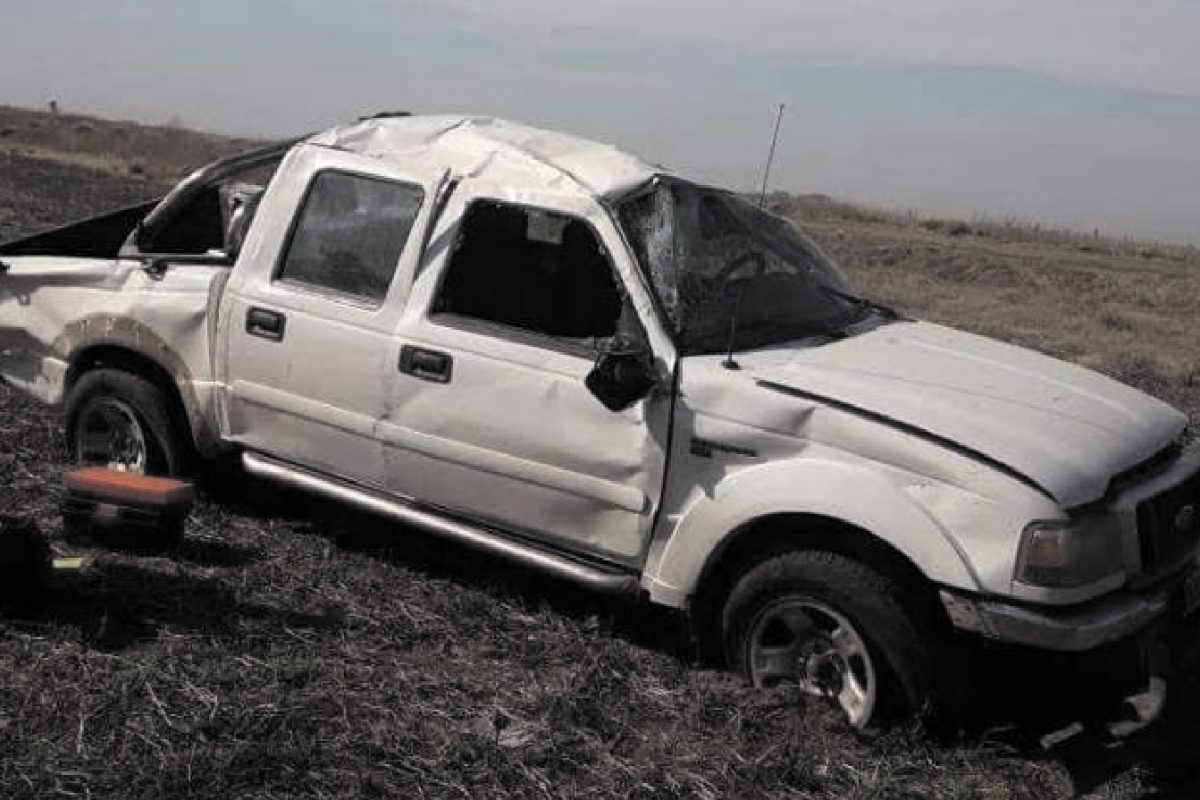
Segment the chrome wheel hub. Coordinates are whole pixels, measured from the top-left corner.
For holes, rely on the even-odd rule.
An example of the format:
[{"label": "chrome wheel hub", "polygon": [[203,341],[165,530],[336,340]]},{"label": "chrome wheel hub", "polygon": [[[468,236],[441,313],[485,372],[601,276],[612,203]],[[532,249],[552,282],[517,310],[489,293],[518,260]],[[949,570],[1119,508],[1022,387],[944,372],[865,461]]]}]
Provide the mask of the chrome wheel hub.
[{"label": "chrome wheel hub", "polygon": [[139,473],[146,472],[148,454],[146,436],[138,419],[131,406],[117,398],[103,397],[93,401],[84,408],[76,425],[75,438],[76,460],[81,464],[107,467],[115,470]]},{"label": "chrome wheel hub", "polygon": [[780,683],[795,683],[804,693],[829,699],[839,707],[853,725],[862,727],[870,718],[876,704],[877,680],[873,662],[864,640],[844,615],[820,601],[787,597],[770,605],[758,614],[751,626],[749,642],[750,677],[755,686],[768,686]]}]

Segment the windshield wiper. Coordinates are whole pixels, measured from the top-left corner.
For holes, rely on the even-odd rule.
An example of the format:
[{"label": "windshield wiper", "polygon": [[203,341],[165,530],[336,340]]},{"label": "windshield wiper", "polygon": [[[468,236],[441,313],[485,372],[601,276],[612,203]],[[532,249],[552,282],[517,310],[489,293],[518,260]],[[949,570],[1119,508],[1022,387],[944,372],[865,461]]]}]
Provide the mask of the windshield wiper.
[{"label": "windshield wiper", "polygon": [[861,310],[875,313],[884,318],[890,320],[902,319],[902,315],[893,308],[869,299],[825,285],[817,287],[823,292],[843,300]]},{"label": "windshield wiper", "polygon": [[[818,284],[817,288],[824,293],[842,300],[865,313],[841,324],[833,325],[780,325],[769,329],[785,331],[797,336],[824,336],[838,339],[846,337],[846,330],[852,325],[865,319],[868,313],[873,313],[888,321],[903,319],[901,313],[885,305],[835,288],[831,286]],[[726,356],[721,364],[727,369],[736,370],[741,368],[734,356],[738,348],[738,327],[740,308],[745,285],[739,287],[732,301],[729,316],[729,328],[724,347]]]}]

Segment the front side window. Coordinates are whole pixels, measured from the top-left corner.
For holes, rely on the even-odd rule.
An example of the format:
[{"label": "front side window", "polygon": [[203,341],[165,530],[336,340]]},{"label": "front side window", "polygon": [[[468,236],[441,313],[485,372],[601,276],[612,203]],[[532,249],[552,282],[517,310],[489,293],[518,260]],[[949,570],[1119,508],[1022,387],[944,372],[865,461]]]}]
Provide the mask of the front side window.
[{"label": "front side window", "polygon": [[834,264],[788,222],[757,208],[731,193],[672,179],[658,179],[649,190],[624,201],[619,208],[620,224],[652,283],[685,354],[720,353],[732,343],[737,349],[759,347],[814,335],[835,334],[864,316],[864,305],[847,294],[844,281]]},{"label": "front side window", "polygon": [[422,187],[382,179],[326,170],[315,177],[304,201],[277,277],[280,280],[348,295],[378,304],[385,298],[424,197]]},{"label": "front side window", "polygon": [[474,202],[464,215],[461,231],[433,310],[549,336],[577,340],[602,339],[616,335],[623,308],[623,300],[609,256],[590,225],[568,215],[491,201]]}]

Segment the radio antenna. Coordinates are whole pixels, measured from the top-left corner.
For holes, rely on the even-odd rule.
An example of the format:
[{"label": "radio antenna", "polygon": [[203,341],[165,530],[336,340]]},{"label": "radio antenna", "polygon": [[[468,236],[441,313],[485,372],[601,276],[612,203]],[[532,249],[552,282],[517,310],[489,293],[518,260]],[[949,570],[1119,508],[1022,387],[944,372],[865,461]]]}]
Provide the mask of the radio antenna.
[{"label": "radio antenna", "polygon": [[783,115],[785,108],[785,104],[781,103],[779,106],[769,151],[763,174],[758,207],[763,208],[765,204],[765,200],[769,177],[775,153],[782,120]]}]

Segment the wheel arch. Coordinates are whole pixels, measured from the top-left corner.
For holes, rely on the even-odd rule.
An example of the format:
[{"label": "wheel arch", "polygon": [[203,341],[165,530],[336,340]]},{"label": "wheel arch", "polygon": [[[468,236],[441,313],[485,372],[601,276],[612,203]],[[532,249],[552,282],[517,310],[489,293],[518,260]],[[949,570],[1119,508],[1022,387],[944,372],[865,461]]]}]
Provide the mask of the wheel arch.
[{"label": "wheel arch", "polygon": [[745,560],[749,554],[771,555],[786,549],[824,549],[858,559],[907,582],[947,585],[978,592],[980,583],[965,554],[931,514],[899,486],[870,466],[814,458],[764,465],[733,474],[691,504],[657,546],[651,549],[643,581],[653,600],[670,606],[691,608],[695,599],[710,591],[713,578]]},{"label": "wheel arch", "polygon": [[220,442],[215,427],[212,423],[210,381],[195,381],[189,363],[195,364],[203,375],[207,369],[186,359],[181,352],[145,322],[128,315],[101,312],[89,314],[66,324],[52,343],[52,351],[67,365],[63,383],[63,398],[80,375],[107,359],[157,382],[181,408],[189,439],[198,454],[207,458],[219,454]]},{"label": "wheel arch", "polygon": [[807,512],[780,512],[753,519],[728,534],[704,563],[688,603],[688,615],[694,638],[703,644],[706,650],[716,656],[720,633],[719,619],[725,600],[743,574],[757,564],[774,556],[797,551],[817,551],[833,553],[862,564],[904,588],[907,595],[926,612],[939,617],[944,614],[937,600],[934,585],[910,558],[891,543],[856,525],[835,517]]},{"label": "wheel arch", "polygon": [[198,452],[205,453],[211,451],[211,443],[201,435],[207,428],[194,403],[187,403],[185,387],[190,387],[190,383],[181,382],[180,378],[153,356],[122,343],[102,342],[93,342],[78,348],[70,357],[63,385],[63,397],[67,397],[80,378],[92,370],[102,368],[117,369],[141,376],[158,386],[166,395],[171,405],[171,415],[185,437]]}]

